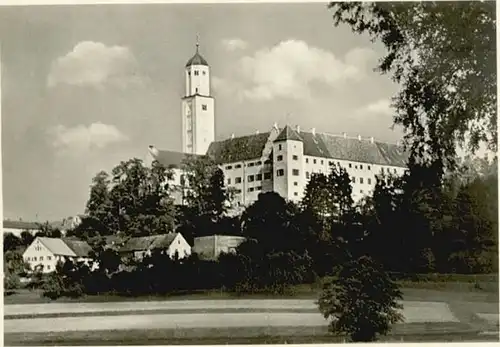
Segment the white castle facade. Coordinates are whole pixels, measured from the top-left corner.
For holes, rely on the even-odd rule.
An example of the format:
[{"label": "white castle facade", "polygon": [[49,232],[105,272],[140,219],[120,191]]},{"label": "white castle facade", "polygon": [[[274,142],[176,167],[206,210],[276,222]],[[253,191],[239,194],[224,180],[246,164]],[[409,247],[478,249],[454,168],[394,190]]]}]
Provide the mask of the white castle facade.
[{"label": "white castle facade", "polygon": [[345,134],[335,135],[318,132],[314,129],[303,131],[298,127],[292,128],[287,125],[280,127],[276,124],[267,132],[215,141],[215,100],[210,94],[210,69],[206,60],[201,56],[197,45],[195,54],[187,63],[185,69],[185,95],[182,99],[182,152],[159,150],[153,146],[149,147],[150,160],[157,160],[174,171],[173,185],[182,188],[182,162],[188,155],[208,155],[217,163],[224,172],[226,187],[231,188],[235,191],[235,202],[243,207],[257,200],[260,192],[276,192],[284,198],[296,202],[301,200],[312,173],[323,173],[328,174],[332,165],[339,165],[346,169],[351,178],[353,199],[357,201],[372,192],[375,186],[377,174],[386,173],[401,175],[406,169],[407,158],[402,146],[375,141],[373,138],[349,137]]}]

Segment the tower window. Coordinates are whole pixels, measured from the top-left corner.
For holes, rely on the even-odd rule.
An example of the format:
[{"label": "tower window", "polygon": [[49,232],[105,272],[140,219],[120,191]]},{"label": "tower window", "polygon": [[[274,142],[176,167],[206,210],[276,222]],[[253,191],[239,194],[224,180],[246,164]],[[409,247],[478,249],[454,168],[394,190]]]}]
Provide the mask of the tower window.
[{"label": "tower window", "polygon": [[294,186],[298,186],[298,182],[294,182]]},{"label": "tower window", "polygon": [[362,170],[363,169],[363,165],[360,165],[360,169]]},{"label": "tower window", "polygon": [[313,159],[313,163],[316,164],[317,162],[317,160],[315,159]]},{"label": "tower window", "polygon": [[206,71],[203,71],[202,74],[205,75],[206,75]]},{"label": "tower window", "polygon": [[282,161],[283,160],[283,156],[282,155],[278,155],[277,157],[277,161]]},{"label": "tower window", "polygon": [[352,164],[350,162],[349,164],[349,168],[352,168]]},{"label": "tower window", "polygon": [[292,158],[294,160],[298,160],[298,156],[297,155],[293,155]]},{"label": "tower window", "polygon": [[198,93],[198,88],[195,88],[195,92]]},{"label": "tower window", "polygon": [[199,75],[199,71],[197,70],[195,70],[194,73],[195,76],[198,76]]},{"label": "tower window", "polygon": [[292,171],[292,175],[297,176],[299,176],[299,170],[297,169],[293,169]]},{"label": "tower window", "polygon": [[307,164],[309,161],[309,159],[307,157],[305,161]]},{"label": "tower window", "polygon": [[294,196],[298,196],[298,193],[296,192],[294,192]]},{"label": "tower window", "polygon": [[279,143],[278,148],[281,152],[282,148],[282,145],[280,144]]},{"label": "tower window", "polygon": [[278,169],[277,172],[277,176],[279,177],[284,176],[284,170],[282,169]]},{"label": "tower window", "polygon": [[360,180],[360,183],[363,184],[363,178],[361,176]]},{"label": "tower window", "polygon": [[202,104],[202,110],[206,111],[207,109],[207,105],[206,104]]},{"label": "tower window", "polygon": [[371,166],[369,164],[367,168],[369,169],[367,170],[371,170]]}]

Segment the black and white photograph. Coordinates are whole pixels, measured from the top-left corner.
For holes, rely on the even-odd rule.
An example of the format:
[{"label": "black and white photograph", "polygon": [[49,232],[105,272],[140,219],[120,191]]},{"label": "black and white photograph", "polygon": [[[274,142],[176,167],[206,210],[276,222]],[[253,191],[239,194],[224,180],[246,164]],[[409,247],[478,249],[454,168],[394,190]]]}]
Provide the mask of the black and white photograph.
[{"label": "black and white photograph", "polygon": [[200,2],[24,4],[0,3],[1,151],[3,246],[3,344],[10,346],[211,345],[499,342],[497,95],[497,5],[495,1],[286,2]]}]

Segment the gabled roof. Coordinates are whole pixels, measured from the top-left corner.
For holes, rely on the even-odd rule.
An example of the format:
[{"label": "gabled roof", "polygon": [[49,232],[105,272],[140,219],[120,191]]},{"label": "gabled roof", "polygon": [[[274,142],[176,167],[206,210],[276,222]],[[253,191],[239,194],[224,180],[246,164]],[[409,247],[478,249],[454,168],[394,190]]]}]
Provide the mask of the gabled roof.
[{"label": "gabled roof", "polygon": [[218,164],[236,162],[260,158],[270,135],[270,132],[262,133],[232,138],[220,141],[216,141],[211,143],[206,154],[209,156]]},{"label": "gabled roof", "polygon": [[75,252],[61,239],[59,238],[37,237],[34,242],[38,240],[51,252],[55,255],[66,256],[74,257],[77,256]]},{"label": "gabled roof", "polygon": [[75,254],[76,256],[81,257],[87,257],[91,254],[92,250],[92,249],[88,244],[87,242],[81,240],[70,238],[64,238],[63,241]]},{"label": "gabled roof", "polygon": [[298,141],[302,141],[302,140],[298,134],[297,133],[297,132],[292,129],[287,125],[280,133],[274,141],[275,142],[290,140]]},{"label": "gabled roof", "polygon": [[128,239],[120,250],[120,252],[125,252],[142,251],[158,249],[165,249],[169,247],[174,239],[179,233],[171,233],[169,234],[155,235],[151,236],[139,237],[135,237]]}]

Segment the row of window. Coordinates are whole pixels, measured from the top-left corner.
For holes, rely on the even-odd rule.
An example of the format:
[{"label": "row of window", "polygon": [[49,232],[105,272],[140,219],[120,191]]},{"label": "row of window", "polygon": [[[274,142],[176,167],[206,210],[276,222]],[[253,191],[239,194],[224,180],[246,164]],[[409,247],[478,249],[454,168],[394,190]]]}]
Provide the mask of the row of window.
[{"label": "row of window", "polygon": [[[37,261],[37,257],[26,257],[26,260],[29,261]],[[38,257],[39,262],[44,260],[44,256],[42,256]],[[50,256],[46,256],[47,260],[52,260],[52,257]]]},{"label": "row of window", "polygon": [[[199,76],[199,72],[198,70],[194,70],[193,74],[196,76]],[[202,71],[202,74],[205,75],[206,75],[206,71]],[[191,73],[192,72],[188,71],[188,75],[191,75]]]},{"label": "row of window", "polygon": [[[278,155],[277,157],[277,161],[282,161],[283,159],[283,155]],[[298,156],[296,155],[292,155],[292,159],[297,161],[298,160]]]},{"label": "row of window", "polygon": [[[262,161],[258,161],[254,162],[251,162],[246,165],[247,167],[251,167],[258,166],[262,165]],[[241,168],[243,166],[240,164],[236,164],[235,166],[234,164],[234,168],[237,169]],[[229,165],[225,167],[226,170],[230,170],[233,169],[233,167],[232,165]],[[269,164],[272,162],[269,160],[267,160],[263,163],[265,164]]]},{"label": "row of window", "polygon": [[[284,176],[284,169],[279,169],[276,171],[276,175],[279,177]],[[292,175],[295,176],[299,176],[300,172],[298,169],[292,169]]]},{"label": "row of window", "polygon": [[[267,172],[263,174],[249,175],[247,177],[247,181],[250,182],[258,181],[262,181],[262,179],[267,180],[271,179],[271,172]],[[240,177],[236,177],[235,180],[235,184],[241,184],[242,182],[242,178]],[[227,180],[227,184],[230,185],[232,182],[231,178],[228,178]]]}]

